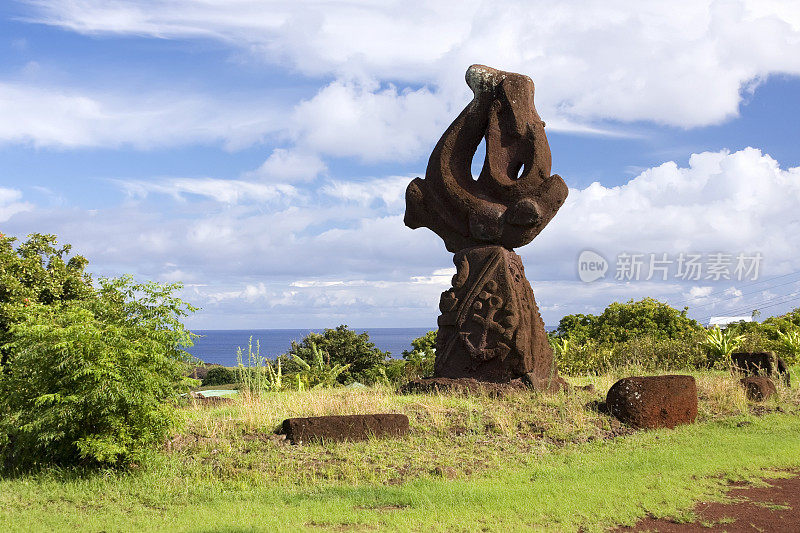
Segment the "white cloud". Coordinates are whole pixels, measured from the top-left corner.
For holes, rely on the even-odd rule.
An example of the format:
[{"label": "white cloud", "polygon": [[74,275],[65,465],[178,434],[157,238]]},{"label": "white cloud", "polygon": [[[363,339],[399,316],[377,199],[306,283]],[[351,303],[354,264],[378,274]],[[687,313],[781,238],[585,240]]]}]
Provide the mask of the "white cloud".
[{"label": "white cloud", "polygon": [[800,197],[800,168],[781,169],[777,161],[753,147],[736,152],[708,152],[692,155],[685,169],[671,162],[649,169],[622,186],[606,188],[597,182],[582,190],[571,190],[567,201],[550,225],[530,247],[531,252],[540,248],[560,256],[569,248],[575,256],[584,248],[595,249],[608,258],[621,252],[672,253],[702,251],[706,252],[747,253],[762,251],[764,265],[774,272],[800,267],[800,259],[791,251],[796,248],[800,221],[796,213],[797,202]]},{"label": "white cloud", "polygon": [[[145,35],[161,38],[211,38],[313,76],[337,76],[339,80],[323,91],[326,97],[353,104],[374,98],[405,99],[402,93],[385,95],[384,89],[370,89],[368,96],[348,89],[345,81],[363,76],[379,80],[429,84],[442,90],[440,104],[461,103],[466,92],[460,79],[469,63],[480,62],[529,74],[539,83],[538,102],[544,119],[585,122],[597,119],[648,120],[685,127],[717,123],[737,113],[741,88],[772,73],[800,73],[800,11],[794,1],[717,1],[641,2],[588,0],[568,3],[551,0],[532,5],[525,1],[408,2],[377,5],[357,1],[318,4],[240,1],[148,0],[127,1],[87,0],[79,2],[32,0],[33,19],[88,34]],[[333,141],[321,132],[323,150],[329,150]]]},{"label": "white cloud", "polygon": [[144,149],[200,143],[219,143],[230,149],[237,149],[260,141],[276,131],[284,113],[278,106],[263,100],[249,101],[246,106],[233,102],[222,102],[206,95],[172,93],[168,92],[139,95],[129,94],[123,91],[116,94],[97,94],[92,91],[41,87],[25,84],[0,82],[0,113],[3,117],[0,127],[0,143],[28,143],[38,146],[66,148],[131,146]]},{"label": "white cloud", "polygon": [[365,161],[398,160],[411,160],[420,157],[438,137],[446,126],[448,107],[439,94],[433,93],[426,87],[415,90],[399,90],[393,85],[381,88],[377,84],[362,80],[358,81],[335,81],[321,89],[313,98],[302,102],[295,108],[290,132],[298,145],[330,155],[358,157]]},{"label": "white cloud", "polygon": [[295,150],[276,148],[262,165],[256,170],[245,173],[244,178],[259,179],[267,181],[292,182],[303,182],[312,181],[327,168],[325,164],[316,154],[299,152]]},{"label": "white cloud", "polygon": [[386,178],[374,179],[366,181],[346,181],[332,180],[321,188],[322,193],[341,202],[351,202],[369,206],[378,199],[394,213],[402,213],[405,207],[405,191],[413,176],[392,176]]},{"label": "white cloud", "polygon": [[299,196],[296,188],[288,184],[264,184],[238,180],[228,180],[209,178],[170,178],[157,181],[127,180],[118,180],[119,185],[130,197],[144,198],[151,193],[167,194],[179,200],[185,200],[187,195],[196,195],[208,198],[222,203],[231,204],[246,202],[272,201],[282,199],[284,200]]},{"label": "white cloud", "polygon": [[32,210],[34,206],[28,202],[21,202],[22,196],[22,192],[15,189],[0,187],[0,222],[4,222],[8,220],[16,214]]}]

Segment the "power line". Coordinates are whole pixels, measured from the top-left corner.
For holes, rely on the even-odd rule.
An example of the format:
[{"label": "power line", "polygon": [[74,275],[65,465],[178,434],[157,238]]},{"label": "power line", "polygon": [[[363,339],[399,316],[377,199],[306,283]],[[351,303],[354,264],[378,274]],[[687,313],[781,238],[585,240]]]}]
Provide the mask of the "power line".
[{"label": "power line", "polygon": [[[750,310],[757,310],[772,307],[800,299],[800,291],[798,291],[785,295],[775,296],[759,302],[730,310],[726,310],[725,312],[735,315],[737,313],[744,312]],[[712,318],[711,316],[707,316],[705,320]],[[790,298],[786,300],[781,299]],[[781,300],[776,302],[774,300]]]},{"label": "power line", "polygon": [[693,309],[697,309],[711,305],[714,305],[723,303],[726,301],[750,295],[755,294],[768,290],[800,282],[800,280],[794,280],[780,284],[766,287],[747,293],[736,295],[732,295],[726,299],[719,299],[715,301],[699,305],[693,307]]},{"label": "power line", "polygon": [[[796,271],[784,275],[776,276],[762,280],[754,281],[739,286],[740,289],[763,283],[765,283],[790,276],[800,274],[800,271]],[[688,303],[690,303],[698,298],[689,298],[677,302],[672,305],[675,307]],[[725,293],[728,289],[724,289],[722,290],[713,292],[708,295],[704,296],[704,298],[710,297],[716,295]]]}]

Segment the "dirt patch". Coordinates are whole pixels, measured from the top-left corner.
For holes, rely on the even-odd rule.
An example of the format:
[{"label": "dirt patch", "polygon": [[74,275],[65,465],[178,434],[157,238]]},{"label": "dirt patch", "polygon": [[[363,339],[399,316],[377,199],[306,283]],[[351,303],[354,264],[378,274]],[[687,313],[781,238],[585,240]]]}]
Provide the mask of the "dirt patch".
[{"label": "dirt patch", "polygon": [[793,471],[793,477],[764,480],[769,486],[758,486],[738,484],[733,484],[727,496],[733,501],[727,503],[705,502],[698,503],[693,510],[696,520],[690,523],[678,523],[665,519],[645,518],[632,527],[621,527],[616,531],[626,531],[670,533],[725,531],[730,533],[749,532],[800,532],[800,471]]}]

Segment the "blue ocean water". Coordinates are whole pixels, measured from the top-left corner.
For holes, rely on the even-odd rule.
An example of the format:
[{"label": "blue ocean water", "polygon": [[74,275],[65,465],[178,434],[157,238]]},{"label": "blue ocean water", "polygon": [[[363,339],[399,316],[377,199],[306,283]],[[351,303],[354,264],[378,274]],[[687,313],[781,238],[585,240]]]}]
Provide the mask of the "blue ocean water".
[{"label": "blue ocean water", "polygon": [[[253,330],[197,330],[193,332],[201,335],[187,351],[199,359],[207,363],[235,366],[237,347],[242,347],[246,357],[248,341],[252,335],[253,351],[258,340],[260,344],[260,355],[272,358],[289,351],[291,341],[301,341],[309,332],[323,333],[323,330],[307,329],[255,329]],[[412,340],[435,328],[373,328],[368,330],[352,329],[358,333],[367,332],[371,340],[380,350],[390,352],[392,357],[400,357],[403,350],[410,350]]]}]

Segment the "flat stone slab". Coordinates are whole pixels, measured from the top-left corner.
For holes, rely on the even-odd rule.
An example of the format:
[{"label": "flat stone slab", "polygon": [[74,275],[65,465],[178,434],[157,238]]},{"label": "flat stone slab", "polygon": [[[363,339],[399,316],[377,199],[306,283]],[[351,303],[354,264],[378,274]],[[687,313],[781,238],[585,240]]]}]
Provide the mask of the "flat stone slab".
[{"label": "flat stone slab", "polygon": [[763,401],[767,399],[778,392],[777,391],[775,384],[770,378],[763,376],[751,376],[740,379],[740,382],[745,389],[747,397],[749,400],[757,402]]},{"label": "flat stone slab", "polygon": [[634,427],[648,429],[665,427],[672,428],[682,424],[694,423],[698,409],[698,399],[695,379],[691,376],[675,375],[636,377],[624,378],[615,383],[608,392],[606,402],[607,409],[622,422]]},{"label": "flat stone slab", "polygon": [[382,414],[348,415],[335,415],[315,417],[291,418],[284,420],[282,427],[282,431],[292,443],[299,444],[314,441],[353,441],[366,440],[373,437],[399,437],[407,434],[409,430],[409,419],[405,414],[384,413]]}]

